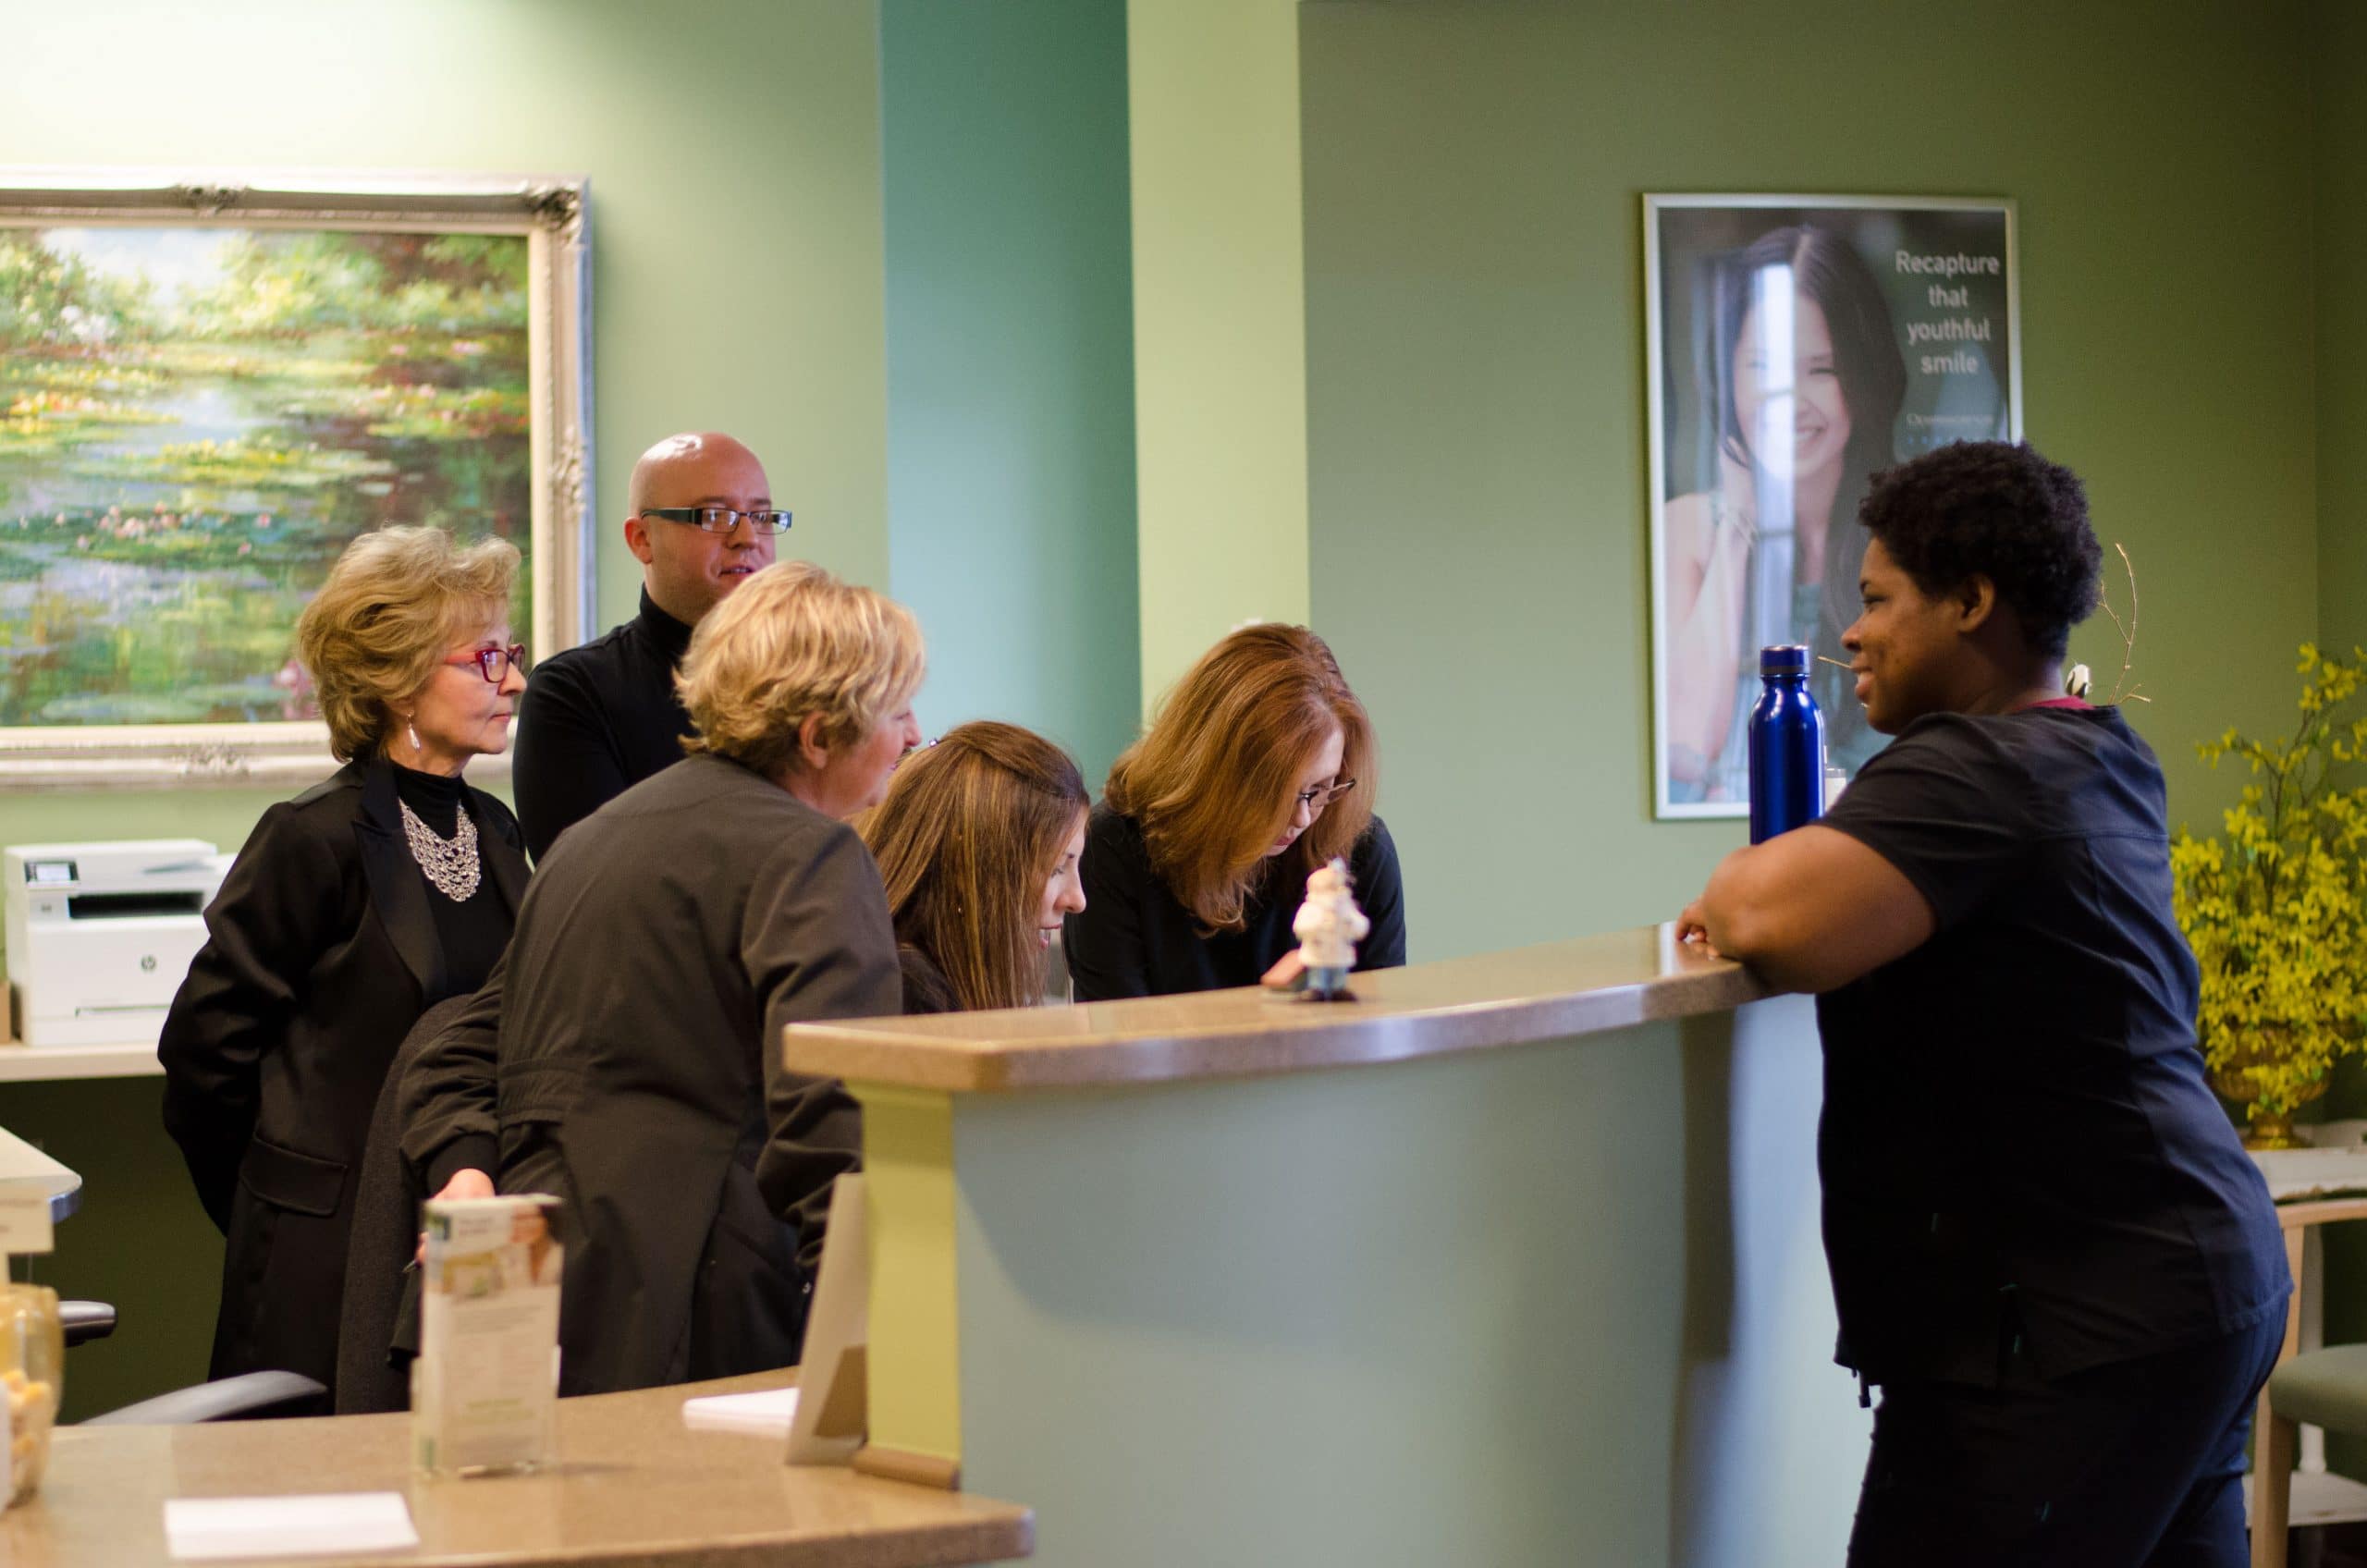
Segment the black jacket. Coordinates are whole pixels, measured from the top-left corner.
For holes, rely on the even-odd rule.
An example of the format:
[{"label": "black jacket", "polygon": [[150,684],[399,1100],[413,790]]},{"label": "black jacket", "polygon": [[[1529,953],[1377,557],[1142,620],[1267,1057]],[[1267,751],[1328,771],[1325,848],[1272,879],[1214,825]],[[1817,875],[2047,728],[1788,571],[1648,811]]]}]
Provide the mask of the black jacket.
[{"label": "black jacket", "polygon": [[789,1365],[802,1329],[804,1275],[818,1256],[833,1180],[860,1164],[861,1113],[838,1082],[790,1074],[783,1066],[782,1026],[795,1020],[896,1015],[902,997],[896,946],[877,868],[856,835],[737,763],[700,754],[628,790],[570,829],[540,867],[506,959],[453,1027],[427,1047],[402,1082],[404,1151],[437,1187],[458,1164],[493,1165],[502,1191],[546,1190],[566,1201],[561,1391],[606,1391]]},{"label": "black jacket", "polygon": [[[182,1150],[203,1206],[228,1241],[211,1376],[284,1368],[334,1384],[337,1332],[357,1161],[391,1058],[414,1019],[450,992],[426,882],[403,837],[392,768],[383,762],[353,762],[311,790],[266,809],[205,914],[208,934],[162,1028],[158,1053],[166,1072],[163,1121]],[[484,871],[513,914],[522,900],[528,875],[516,820],[497,798],[469,790]]]},{"label": "black jacket", "polygon": [[[1279,873],[1270,872],[1245,907],[1243,929],[1208,934],[1153,869],[1139,823],[1103,802],[1093,807],[1080,874],[1087,907],[1066,919],[1063,945],[1077,1002],[1184,993],[1256,985],[1271,964],[1299,946],[1292,925],[1305,889],[1281,888]],[[1359,971],[1402,966],[1407,962],[1403,884],[1392,839],[1384,823],[1375,815],[1348,854],[1355,898],[1371,924],[1354,967]]]},{"label": "black jacket", "polygon": [[693,630],[657,607],[644,589],[637,617],[592,642],[562,652],[538,663],[518,705],[513,788],[529,850],[538,864],[561,832],[629,788],[683,759],[681,740],[693,732],[673,681]]}]

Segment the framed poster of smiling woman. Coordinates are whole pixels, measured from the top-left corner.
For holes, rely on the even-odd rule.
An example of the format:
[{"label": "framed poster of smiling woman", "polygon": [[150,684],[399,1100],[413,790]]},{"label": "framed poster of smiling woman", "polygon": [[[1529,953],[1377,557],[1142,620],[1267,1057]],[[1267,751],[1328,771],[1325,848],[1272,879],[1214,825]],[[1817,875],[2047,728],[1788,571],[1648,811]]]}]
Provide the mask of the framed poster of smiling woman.
[{"label": "framed poster of smiling woman", "polygon": [[589,617],[585,189],[581,180],[284,175],[255,178],[0,169],[0,790],[199,783],[299,784],[334,768],[292,642],[293,624],[343,546],[367,530],[417,522],[510,539],[525,557],[510,622],[539,653],[580,642]]},{"label": "framed poster of smiling woman", "polygon": [[1748,813],[1747,719],[1759,690],[1758,649],[1771,643],[1807,643],[1820,658],[1810,686],[1826,717],[1830,759],[1852,772],[1885,741],[1866,727],[1840,638],[1856,615],[1863,536],[1855,511],[1874,472],[1933,447],[1958,440],[2021,438],[2014,204],[2005,201],[1815,196],[1650,195],[1643,200],[1654,648],[1656,815],[1662,817],[1742,816]]}]

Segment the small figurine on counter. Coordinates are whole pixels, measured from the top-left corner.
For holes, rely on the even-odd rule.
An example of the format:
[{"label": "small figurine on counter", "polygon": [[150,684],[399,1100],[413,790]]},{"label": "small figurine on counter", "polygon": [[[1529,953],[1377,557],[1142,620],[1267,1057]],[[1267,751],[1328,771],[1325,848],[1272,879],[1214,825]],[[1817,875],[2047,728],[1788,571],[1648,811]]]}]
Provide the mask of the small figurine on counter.
[{"label": "small figurine on counter", "polygon": [[1355,960],[1355,946],[1370,930],[1369,921],[1356,904],[1350,891],[1348,868],[1343,859],[1335,857],[1309,876],[1306,898],[1294,919],[1293,929],[1300,941],[1298,954],[1306,967],[1305,997],[1311,1000],[1354,1000],[1347,988],[1347,975]]}]

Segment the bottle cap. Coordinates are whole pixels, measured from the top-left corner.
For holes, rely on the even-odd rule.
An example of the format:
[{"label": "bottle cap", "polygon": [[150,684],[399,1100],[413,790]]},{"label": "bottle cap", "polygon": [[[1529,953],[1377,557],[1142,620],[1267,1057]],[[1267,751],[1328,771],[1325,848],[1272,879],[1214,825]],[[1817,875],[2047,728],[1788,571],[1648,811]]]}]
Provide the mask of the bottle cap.
[{"label": "bottle cap", "polygon": [[1777,644],[1763,647],[1760,652],[1760,668],[1762,676],[1782,675],[1806,675],[1809,670],[1811,656],[1809,647],[1798,644]]}]

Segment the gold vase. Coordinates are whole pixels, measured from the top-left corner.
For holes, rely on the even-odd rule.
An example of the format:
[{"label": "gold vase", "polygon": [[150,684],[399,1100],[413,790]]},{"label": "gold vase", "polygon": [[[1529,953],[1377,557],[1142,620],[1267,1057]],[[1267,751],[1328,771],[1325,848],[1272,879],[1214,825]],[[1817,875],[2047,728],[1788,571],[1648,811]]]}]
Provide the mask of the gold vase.
[{"label": "gold vase", "polygon": [[2298,1107],[2321,1097],[2327,1090],[2330,1073],[2290,1091],[2290,1101],[2283,1110],[2270,1113],[2258,1109],[2263,1090],[2254,1074],[2257,1069],[2280,1063],[2289,1056],[2290,1028],[2282,1024],[2263,1024],[2256,1031],[2263,1044],[2253,1050],[2235,1052],[2210,1073],[2214,1087],[2222,1096],[2245,1105],[2248,1121],[2243,1145],[2250,1150],[2279,1150],[2311,1146],[2294,1129],[2293,1115]]}]

